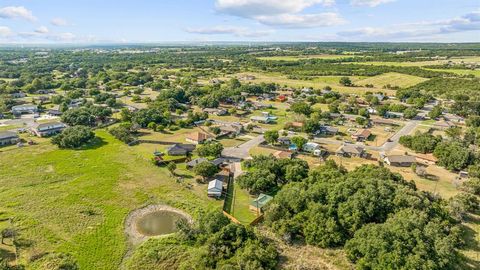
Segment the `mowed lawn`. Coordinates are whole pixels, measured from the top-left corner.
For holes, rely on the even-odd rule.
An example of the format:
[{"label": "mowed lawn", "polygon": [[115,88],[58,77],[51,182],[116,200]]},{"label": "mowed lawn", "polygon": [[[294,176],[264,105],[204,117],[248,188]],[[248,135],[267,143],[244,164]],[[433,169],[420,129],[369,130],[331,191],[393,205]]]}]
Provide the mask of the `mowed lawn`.
[{"label": "mowed lawn", "polygon": [[[60,150],[47,141],[43,141],[38,145],[15,149],[0,154],[0,211],[2,218],[13,218],[15,226],[19,231],[22,242],[26,243],[20,250],[20,262],[25,262],[33,255],[45,252],[59,251],[72,254],[78,262],[81,269],[118,269],[128,246],[124,233],[123,221],[127,214],[134,209],[150,203],[162,203],[177,207],[195,216],[200,210],[220,208],[220,203],[207,198],[206,194],[193,191],[183,184],[176,183],[169,175],[166,169],[156,167],[136,153],[134,148],[130,148],[112,137],[103,129],[96,133],[100,139],[95,144],[84,150]],[[8,222],[0,222],[0,227],[6,227]]]},{"label": "mowed lawn", "polygon": [[373,87],[381,88],[389,83],[392,86],[398,86],[404,88],[409,87],[428,80],[428,79],[416,76],[391,72],[390,73],[386,73],[379,75],[356,81],[355,80],[355,84],[362,85],[371,84],[375,86]]}]

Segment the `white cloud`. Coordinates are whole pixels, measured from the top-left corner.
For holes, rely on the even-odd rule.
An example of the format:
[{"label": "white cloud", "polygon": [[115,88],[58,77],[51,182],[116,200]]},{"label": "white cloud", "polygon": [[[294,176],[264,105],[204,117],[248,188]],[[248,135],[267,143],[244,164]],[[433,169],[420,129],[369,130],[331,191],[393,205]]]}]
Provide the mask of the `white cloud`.
[{"label": "white cloud", "polygon": [[259,37],[268,35],[273,32],[270,30],[258,30],[252,31],[248,29],[243,27],[229,26],[213,26],[215,27],[195,28],[189,28],[184,31],[195,34],[210,35],[233,35],[239,37]]},{"label": "white cloud", "polygon": [[36,21],[36,17],[34,16],[33,15],[31,11],[22,6],[9,6],[1,8],[0,9],[0,18],[9,19],[24,19],[30,21]]},{"label": "white cloud", "polygon": [[49,29],[45,26],[41,26],[35,30],[36,33],[43,34],[49,33]]},{"label": "white cloud", "polygon": [[351,0],[351,4],[357,6],[364,6],[375,7],[379,5],[396,1],[397,0]]},{"label": "white cloud", "polygon": [[55,26],[68,26],[69,24],[66,19],[60,18],[55,18],[51,20],[50,23]]},{"label": "white cloud", "polygon": [[357,38],[368,40],[373,38],[378,39],[390,40],[394,39],[399,40],[417,37],[426,37],[436,35],[441,35],[460,32],[480,30],[480,11],[476,11],[464,15],[460,17],[445,20],[435,21],[426,21],[414,23],[395,25],[387,27],[367,27],[341,32],[337,34],[342,37]]},{"label": "white cloud", "polygon": [[262,15],[275,15],[289,13],[297,13],[309,7],[319,4],[327,6],[333,5],[336,2],[333,0],[216,0],[216,9],[221,12],[237,16],[249,18]]},{"label": "white cloud", "polygon": [[279,26],[290,28],[301,28],[318,27],[333,26],[343,24],[347,22],[336,13],[321,13],[319,14],[281,14],[277,16],[261,16],[257,17],[258,21],[266,25]]},{"label": "white cloud", "polygon": [[0,37],[5,37],[9,36],[13,34],[10,28],[6,26],[0,26]]},{"label": "white cloud", "polygon": [[335,4],[335,0],[217,0],[215,5],[218,12],[230,15],[253,20],[266,25],[291,28],[301,28],[318,27],[338,25],[346,22],[339,14],[332,12],[324,12],[309,14],[301,13],[306,9],[314,6],[321,5],[327,7]]}]

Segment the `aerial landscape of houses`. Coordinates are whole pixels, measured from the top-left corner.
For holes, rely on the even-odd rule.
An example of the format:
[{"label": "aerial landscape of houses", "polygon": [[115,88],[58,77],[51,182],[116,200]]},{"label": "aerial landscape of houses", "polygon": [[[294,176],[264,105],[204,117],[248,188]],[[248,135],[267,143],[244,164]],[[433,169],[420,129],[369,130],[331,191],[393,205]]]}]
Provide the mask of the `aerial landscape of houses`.
[{"label": "aerial landscape of houses", "polygon": [[230,269],[234,270],[317,269],[409,270],[480,269],[480,4],[474,1],[352,0],[259,0],[99,1],[9,0],[0,4],[0,270],[155,269]]}]

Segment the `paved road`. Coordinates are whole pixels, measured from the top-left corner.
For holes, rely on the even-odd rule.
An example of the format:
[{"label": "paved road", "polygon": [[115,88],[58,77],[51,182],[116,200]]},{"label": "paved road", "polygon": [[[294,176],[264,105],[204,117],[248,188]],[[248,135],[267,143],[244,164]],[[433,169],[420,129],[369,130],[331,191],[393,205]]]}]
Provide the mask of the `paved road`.
[{"label": "paved road", "polygon": [[391,137],[390,138],[390,142],[385,142],[382,146],[378,147],[372,146],[368,146],[367,149],[382,152],[386,152],[390,151],[397,146],[400,138],[401,137],[405,135],[409,135],[420,123],[420,121],[416,120],[410,120],[406,125],[399,130],[396,134]]},{"label": "paved road", "polygon": [[249,150],[254,147],[259,145],[260,143],[264,142],[264,138],[262,134],[259,136],[255,137],[247,142],[244,143],[236,147],[229,147],[224,149],[222,153],[223,156],[232,157],[234,157],[244,159],[249,157]]}]

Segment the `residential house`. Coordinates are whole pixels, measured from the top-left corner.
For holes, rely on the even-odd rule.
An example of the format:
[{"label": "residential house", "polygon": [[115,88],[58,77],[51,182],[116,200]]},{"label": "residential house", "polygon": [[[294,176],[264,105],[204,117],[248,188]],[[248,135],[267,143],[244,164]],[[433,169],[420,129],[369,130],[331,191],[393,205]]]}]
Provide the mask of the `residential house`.
[{"label": "residential house", "polygon": [[182,144],[178,143],[167,147],[167,149],[166,150],[168,155],[173,156],[179,156],[186,155],[194,151],[196,147],[194,144]]},{"label": "residential house", "polygon": [[13,106],[11,110],[13,115],[30,114],[34,114],[38,112],[38,108],[37,105],[29,104],[25,105],[21,105]]},{"label": "residential house", "polygon": [[390,118],[388,119],[395,118],[403,118],[404,116],[404,114],[400,112],[397,112],[387,111],[384,116],[386,118]]},{"label": "residential house", "polygon": [[212,136],[203,132],[192,132],[194,133],[187,134],[186,137],[186,141],[195,144],[201,144],[211,139],[212,137]]},{"label": "residential house", "polygon": [[386,126],[398,126],[398,124],[391,120],[387,119],[373,119],[372,118],[371,123],[375,125]]},{"label": "residential house", "polygon": [[203,112],[210,114],[216,115],[219,116],[226,115],[228,113],[227,110],[226,110],[222,108],[205,108],[204,107]]},{"label": "residential house", "polygon": [[222,196],[223,190],[223,182],[217,179],[210,181],[208,185],[207,194],[210,197],[214,197],[219,198]]},{"label": "residential house", "polygon": [[453,123],[448,121],[436,121],[433,126],[433,128],[440,130],[445,130],[449,128],[457,126]]},{"label": "residential house", "polygon": [[373,96],[377,98],[378,100],[379,101],[381,102],[387,97],[382,94],[374,94]]},{"label": "residential house", "polygon": [[354,134],[350,137],[354,140],[357,141],[365,141],[371,136],[371,132],[370,131],[366,129],[361,129],[363,130],[356,131],[358,132]]},{"label": "residential house", "polygon": [[319,130],[318,129],[318,134],[329,136],[333,136],[337,135],[337,134],[339,130],[338,128],[330,126],[321,126]]},{"label": "residential house", "polygon": [[270,202],[273,198],[274,197],[261,193],[256,199],[252,200],[249,206],[249,209],[257,213],[261,213],[268,202]]},{"label": "residential house", "polygon": [[282,145],[290,145],[291,143],[291,139],[288,137],[279,137],[277,140],[278,143]]},{"label": "residential house", "polygon": [[26,94],[23,92],[15,92],[17,93],[12,93],[11,96],[13,98],[22,98],[26,97]]},{"label": "residential house", "polygon": [[392,155],[384,157],[384,162],[389,165],[391,166],[402,167],[408,167],[415,163],[416,163],[416,159],[414,156],[404,155]]},{"label": "residential house", "polygon": [[300,130],[304,127],[304,123],[302,122],[291,122],[289,126],[291,128],[296,130]]},{"label": "residential house", "polygon": [[198,164],[205,162],[208,162],[208,159],[204,158],[199,158],[192,160],[186,163],[186,165],[187,169],[191,169],[195,168]]},{"label": "residential house", "polygon": [[446,113],[448,114],[443,115],[443,118],[446,120],[444,121],[460,124],[465,124],[465,118],[454,114]]},{"label": "residential house", "polygon": [[362,158],[366,157],[366,153],[364,148],[362,146],[351,144],[346,144],[344,145],[343,145],[337,149],[336,154],[337,156],[346,157],[362,157]]},{"label": "residential house", "polygon": [[19,136],[14,132],[6,131],[4,132],[0,132],[0,146],[7,145],[16,144],[18,141],[19,143]]},{"label": "residential house", "polygon": [[240,76],[239,79],[240,80],[247,81],[251,81],[256,79],[256,77],[252,75],[242,75],[244,76]]},{"label": "residential house", "polygon": [[44,137],[51,136],[57,134],[61,132],[67,127],[64,123],[58,122],[52,122],[48,123],[43,123],[36,126],[31,129],[31,132],[35,135],[39,137]]},{"label": "residential house", "polygon": [[51,109],[47,111],[47,114],[50,116],[54,117],[58,117],[62,115],[62,112],[59,110]]},{"label": "residential house", "polygon": [[317,143],[313,142],[308,142],[304,144],[302,148],[303,150],[304,151],[312,153],[316,150],[318,150],[322,147]]}]

